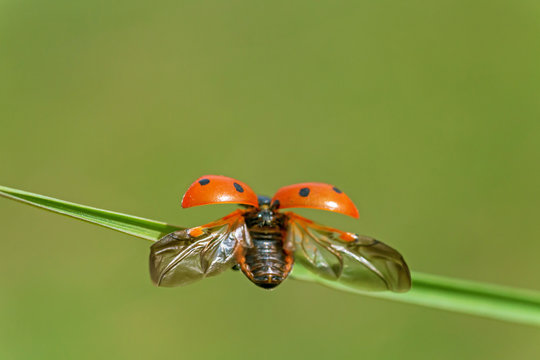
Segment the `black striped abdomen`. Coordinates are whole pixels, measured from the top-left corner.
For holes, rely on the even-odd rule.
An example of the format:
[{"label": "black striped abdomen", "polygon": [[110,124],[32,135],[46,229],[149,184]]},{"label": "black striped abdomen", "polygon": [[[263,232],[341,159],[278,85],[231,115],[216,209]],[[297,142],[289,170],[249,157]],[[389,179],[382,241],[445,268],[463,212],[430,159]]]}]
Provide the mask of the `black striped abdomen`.
[{"label": "black striped abdomen", "polygon": [[253,247],[245,249],[243,263],[240,264],[243,272],[252,282],[261,287],[268,289],[273,288],[281,283],[288,275],[292,267],[293,257],[283,249],[283,244],[282,233],[279,229],[273,228],[269,229],[251,229],[249,230],[253,243]]}]

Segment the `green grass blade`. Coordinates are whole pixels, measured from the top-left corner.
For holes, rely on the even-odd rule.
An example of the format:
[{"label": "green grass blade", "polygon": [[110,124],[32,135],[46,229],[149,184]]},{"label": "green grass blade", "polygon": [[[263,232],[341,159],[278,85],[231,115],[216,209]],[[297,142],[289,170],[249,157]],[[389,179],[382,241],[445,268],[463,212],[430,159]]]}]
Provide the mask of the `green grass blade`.
[{"label": "green grass blade", "polygon": [[8,198],[47,210],[95,224],[144,239],[154,241],[158,239],[164,235],[179,229],[180,227],[156,221],[110,211],[77,204],[16,189],[0,186],[0,196]]},{"label": "green grass blade", "polygon": [[[349,286],[316,277],[306,269],[296,264],[292,275],[295,279],[319,283],[335,289],[380,298],[484,317],[525,324],[540,326],[540,292],[521,290],[505,287],[414,272],[412,290],[406,293],[376,292],[364,292]],[[152,220],[81,205],[23,191],[0,186],[0,196],[8,198],[54,212],[75,218],[148,240],[155,241],[164,235],[181,228],[180,227]]]},{"label": "green grass blade", "polygon": [[299,280],[316,282],[335,289],[361,294],[367,296],[397,301],[450,311],[518,323],[540,326],[540,293],[538,292],[451,278],[416,272],[412,273],[413,284],[411,290],[406,293],[380,292],[365,292],[343,284],[315,277],[304,268],[295,265],[292,276]]}]

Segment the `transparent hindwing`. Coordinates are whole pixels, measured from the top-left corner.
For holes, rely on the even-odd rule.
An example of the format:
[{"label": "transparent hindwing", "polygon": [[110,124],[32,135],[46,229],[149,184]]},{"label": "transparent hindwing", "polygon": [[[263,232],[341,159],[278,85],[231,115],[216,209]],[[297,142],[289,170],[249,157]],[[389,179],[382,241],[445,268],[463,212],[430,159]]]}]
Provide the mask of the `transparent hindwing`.
[{"label": "transparent hindwing", "polygon": [[411,288],[411,279],[408,267],[400,253],[376,239],[342,231],[320,225],[293,213],[287,213],[289,219],[288,223],[287,246],[294,248],[295,263],[299,263],[312,272],[326,279],[333,280],[347,284],[362,290],[373,291],[391,290],[397,292],[405,292]]},{"label": "transparent hindwing", "polygon": [[243,247],[251,247],[251,240],[240,209],[221,219],[199,227],[176,231],[165,236],[151,246],[149,266],[151,278],[155,285],[159,286],[170,287],[185,285],[204,278],[217,275],[222,272],[233,267],[237,263],[236,254]]}]

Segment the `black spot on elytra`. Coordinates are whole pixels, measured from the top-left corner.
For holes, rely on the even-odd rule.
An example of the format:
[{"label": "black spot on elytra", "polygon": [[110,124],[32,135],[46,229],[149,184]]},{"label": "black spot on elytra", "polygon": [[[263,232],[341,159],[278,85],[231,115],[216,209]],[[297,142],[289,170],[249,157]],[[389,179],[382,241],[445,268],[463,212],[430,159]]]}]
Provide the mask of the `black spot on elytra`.
[{"label": "black spot on elytra", "polygon": [[303,197],[307,197],[309,194],[310,193],[310,189],[306,187],[301,189],[300,188],[299,195]]},{"label": "black spot on elytra", "polygon": [[334,186],[332,189],[337,193],[340,194],[343,192],[341,190]]},{"label": "black spot on elytra", "polygon": [[235,188],[238,192],[243,193],[244,191],[243,187],[239,184],[235,182],[233,183],[235,184],[233,184]]},{"label": "black spot on elytra", "polygon": [[205,178],[206,179],[202,179],[198,181],[200,185],[204,185],[202,186],[209,184],[210,182],[210,180]]},{"label": "black spot on elytra", "polygon": [[274,200],[273,205],[272,203],[272,208],[274,209],[278,209],[280,207],[280,203],[279,200]]}]

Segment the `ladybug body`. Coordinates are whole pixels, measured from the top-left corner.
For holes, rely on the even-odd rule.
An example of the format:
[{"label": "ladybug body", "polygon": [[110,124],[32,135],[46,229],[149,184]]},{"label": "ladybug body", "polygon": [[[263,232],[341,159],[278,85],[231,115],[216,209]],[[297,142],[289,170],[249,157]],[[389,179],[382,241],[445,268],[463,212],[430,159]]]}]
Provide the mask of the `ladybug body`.
[{"label": "ladybug body", "polygon": [[238,259],[238,264],[243,273],[254,283],[258,286],[268,289],[273,288],[281,283],[287,277],[291,270],[294,260],[293,255],[291,250],[284,247],[284,235],[286,232],[286,215],[273,211],[269,203],[268,198],[259,196],[259,207],[247,211],[243,216],[253,244],[253,246],[245,249]]},{"label": "ladybug body", "polygon": [[153,282],[159,286],[175,286],[184,285],[203,278],[216,275],[230,268],[240,269],[248,279],[258,286],[267,289],[271,289],[282,283],[290,274],[295,262],[320,277],[356,286],[360,290],[389,290],[399,292],[407,291],[411,285],[410,273],[406,263],[397,251],[375,239],[324,226],[291,212],[282,212],[281,209],[297,207],[312,208],[336,212],[358,218],[358,210],[349,197],[333,185],[321,183],[304,183],[287,186],[278,190],[272,198],[257,195],[247,184],[225,176],[209,175],[200,178],[189,187],[181,200],[184,208],[202,205],[224,203],[236,203],[243,207],[216,221],[197,227],[176,231],[163,237],[150,248],[150,272]]}]

